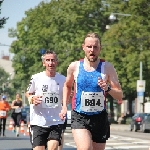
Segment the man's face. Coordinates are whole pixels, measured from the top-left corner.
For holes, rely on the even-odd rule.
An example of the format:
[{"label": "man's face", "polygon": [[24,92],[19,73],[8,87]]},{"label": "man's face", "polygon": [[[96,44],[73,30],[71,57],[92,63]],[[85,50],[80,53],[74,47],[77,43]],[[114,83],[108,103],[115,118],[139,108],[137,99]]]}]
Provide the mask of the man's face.
[{"label": "man's face", "polygon": [[98,38],[88,37],[85,39],[83,46],[82,44],[82,47],[85,53],[85,55],[90,62],[94,62],[98,59],[98,55],[99,55],[101,49],[99,39]]},{"label": "man's face", "polygon": [[55,54],[46,54],[44,57],[43,66],[47,67],[46,68],[46,70],[51,71],[55,71],[56,69],[57,63],[58,65],[57,59]]}]

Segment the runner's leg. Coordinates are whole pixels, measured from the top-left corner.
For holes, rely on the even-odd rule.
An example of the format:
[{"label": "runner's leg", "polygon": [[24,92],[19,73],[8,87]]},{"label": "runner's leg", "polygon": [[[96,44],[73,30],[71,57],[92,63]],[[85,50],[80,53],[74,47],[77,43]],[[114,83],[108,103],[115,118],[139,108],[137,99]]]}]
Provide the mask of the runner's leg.
[{"label": "runner's leg", "polygon": [[62,150],[63,149],[64,137],[64,133],[62,133],[61,137],[61,141],[59,143],[58,150]]},{"label": "runner's leg", "polygon": [[62,150],[63,149],[64,141],[64,133],[66,129],[67,123],[67,119],[66,119],[63,125],[63,128],[61,137],[61,141],[59,143],[58,150]]},{"label": "runner's leg", "polygon": [[72,131],[75,143],[76,143],[77,149],[78,150],[92,150],[92,144],[91,135],[90,131],[89,131],[86,129],[72,129]]},{"label": "runner's leg", "polygon": [[6,118],[3,118],[3,136],[5,136],[5,132],[6,122]]},{"label": "runner's leg", "polygon": [[99,143],[93,142],[92,146],[93,144],[93,150],[105,150],[105,147],[106,143]]},{"label": "runner's leg", "polygon": [[21,113],[18,113],[16,117],[17,122],[16,127],[17,125],[16,130],[16,136],[19,136],[20,125],[21,117]]},{"label": "runner's leg", "polygon": [[1,133],[2,125],[2,118],[0,118],[0,135],[1,137]]},{"label": "runner's leg", "polygon": [[61,141],[61,136],[63,128],[63,124],[59,125],[55,125],[51,126],[49,135],[48,140],[49,138],[48,143],[48,150],[53,150],[58,149],[59,144]]}]

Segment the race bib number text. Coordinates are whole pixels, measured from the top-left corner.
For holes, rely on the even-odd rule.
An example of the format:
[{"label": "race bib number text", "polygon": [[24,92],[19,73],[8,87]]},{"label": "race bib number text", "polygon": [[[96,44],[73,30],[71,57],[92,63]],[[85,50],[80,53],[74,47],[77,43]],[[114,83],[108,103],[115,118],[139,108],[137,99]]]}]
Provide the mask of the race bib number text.
[{"label": "race bib number text", "polygon": [[6,111],[0,111],[0,116],[5,117],[6,117]]},{"label": "race bib number text", "polygon": [[49,108],[47,107],[51,108],[54,108],[59,106],[60,101],[59,94],[55,93],[43,93],[42,100],[42,107],[45,108]]},{"label": "race bib number text", "polygon": [[104,102],[105,98],[104,97],[103,92],[82,92],[81,99],[81,111],[88,112],[93,112],[102,111],[104,108]]}]

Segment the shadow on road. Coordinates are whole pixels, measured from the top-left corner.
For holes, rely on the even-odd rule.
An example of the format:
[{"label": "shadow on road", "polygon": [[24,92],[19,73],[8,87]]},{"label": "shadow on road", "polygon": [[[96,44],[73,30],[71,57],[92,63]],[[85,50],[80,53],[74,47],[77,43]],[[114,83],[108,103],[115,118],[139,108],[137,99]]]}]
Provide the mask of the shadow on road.
[{"label": "shadow on road", "polygon": [[33,150],[30,148],[23,148],[15,149],[17,148],[13,149],[0,149],[3,150]]},{"label": "shadow on road", "polygon": [[10,137],[2,137],[0,138],[1,142],[3,140],[18,140],[16,141],[20,140],[18,141],[23,140],[29,140],[29,138],[22,138]]},{"label": "shadow on road", "polygon": [[[29,148],[20,148],[18,149],[8,149],[11,150],[33,150]],[[77,150],[74,148],[63,148],[63,150]],[[9,150],[7,149],[0,149],[3,150]]]},{"label": "shadow on road", "polygon": [[[32,150],[34,149],[26,148],[21,148],[17,149],[8,149],[11,150]],[[77,150],[74,148],[63,148],[63,150]],[[7,149],[1,149],[4,150],[9,150]],[[47,149],[46,148],[46,150],[47,150]]]},{"label": "shadow on road", "polygon": [[[76,150],[76,148],[65,148],[67,147],[63,148],[63,150]],[[47,150],[47,149],[46,148],[46,150]]]}]

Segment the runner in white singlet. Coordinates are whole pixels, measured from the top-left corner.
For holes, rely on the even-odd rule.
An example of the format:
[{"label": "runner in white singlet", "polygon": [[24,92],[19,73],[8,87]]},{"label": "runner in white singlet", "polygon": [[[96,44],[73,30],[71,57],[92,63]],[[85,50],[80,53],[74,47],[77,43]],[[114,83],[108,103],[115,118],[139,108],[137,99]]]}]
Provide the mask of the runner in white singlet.
[{"label": "runner in white singlet", "polygon": [[55,53],[51,51],[47,51],[42,57],[43,62],[43,66],[47,69],[45,71],[32,75],[29,86],[27,90],[26,96],[27,96],[30,103],[30,121],[31,129],[30,131],[31,135],[31,139],[30,139],[32,146],[34,150],[43,150],[47,146],[49,150],[58,148],[59,142],[60,144],[62,130],[64,121],[61,120],[59,116],[60,110],[61,112],[62,102],[63,87],[65,80],[65,76],[62,75],[56,72],[57,61],[57,57]]}]

